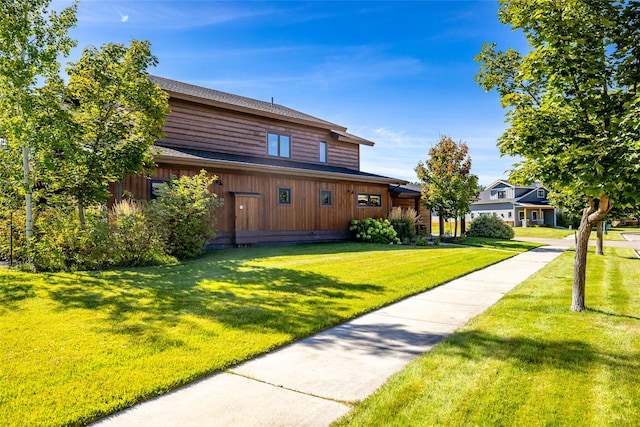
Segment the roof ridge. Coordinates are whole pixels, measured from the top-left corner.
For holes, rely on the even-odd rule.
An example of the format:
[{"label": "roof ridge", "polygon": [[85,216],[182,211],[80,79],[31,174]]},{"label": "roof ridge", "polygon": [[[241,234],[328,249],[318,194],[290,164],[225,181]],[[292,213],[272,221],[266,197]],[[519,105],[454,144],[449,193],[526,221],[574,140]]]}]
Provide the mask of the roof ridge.
[{"label": "roof ridge", "polygon": [[208,100],[251,110],[257,113],[267,113],[279,115],[294,119],[310,122],[328,129],[338,128],[346,132],[346,127],[319,118],[283,105],[235,94],[175,80],[153,75],[149,75],[150,79],[164,90]]}]

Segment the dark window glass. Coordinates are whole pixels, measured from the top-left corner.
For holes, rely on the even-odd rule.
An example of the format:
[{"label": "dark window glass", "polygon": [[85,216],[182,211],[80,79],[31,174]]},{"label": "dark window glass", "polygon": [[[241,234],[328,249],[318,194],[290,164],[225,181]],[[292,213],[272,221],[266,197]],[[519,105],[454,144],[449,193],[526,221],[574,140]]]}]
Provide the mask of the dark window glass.
[{"label": "dark window glass", "polygon": [[291,204],[291,189],[289,188],[279,188],[278,191],[278,203],[281,204]]}]

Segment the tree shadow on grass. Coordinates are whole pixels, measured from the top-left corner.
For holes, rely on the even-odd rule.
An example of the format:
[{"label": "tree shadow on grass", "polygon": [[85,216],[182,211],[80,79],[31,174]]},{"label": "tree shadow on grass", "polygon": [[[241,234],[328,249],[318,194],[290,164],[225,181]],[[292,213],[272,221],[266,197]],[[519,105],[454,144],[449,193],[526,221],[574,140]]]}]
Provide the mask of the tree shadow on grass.
[{"label": "tree shadow on grass", "polygon": [[447,339],[447,350],[458,356],[471,359],[496,359],[521,364],[524,368],[536,370],[547,368],[562,369],[587,373],[597,365],[605,366],[609,369],[623,369],[636,372],[640,367],[640,352],[604,351],[586,342],[575,340],[555,340],[538,338],[516,337],[503,337],[480,331],[460,331]]},{"label": "tree shadow on grass", "polygon": [[338,323],[350,307],[346,300],[383,292],[383,288],[375,285],[346,283],[326,275],[284,268],[265,267],[249,264],[241,260],[222,259],[216,261],[194,262],[156,268],[72,274],[51,274],[47,276],[49,296],[61,305],[58,309],[79,308],[96,310],[110,320],[102,326],[106,331],[129,335],[134,339],[144,337],[160,340],[165,330],[195,317],[222,324],[226,327],[247,331],[286,333],[299,337]]},{"label": "tree shadow on grass", "polygon": [[18,303],[26,299],[35,297],[35,293],[32,281],[30,277],[23,274],[17,274],[11,271],[0,271],[0,309],[15,308]]}]

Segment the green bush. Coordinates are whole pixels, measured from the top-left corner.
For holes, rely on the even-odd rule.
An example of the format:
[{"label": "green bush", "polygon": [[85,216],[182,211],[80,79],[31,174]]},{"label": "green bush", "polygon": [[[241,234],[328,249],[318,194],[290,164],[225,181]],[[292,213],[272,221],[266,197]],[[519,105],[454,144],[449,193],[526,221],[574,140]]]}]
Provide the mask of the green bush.
[{"label": "green bush", "polygon": [[417,214],[416,210],[412,208],[404,209],[397,207],[391,210],[388,218],[391,224],[396,231],[399,239],[403,242],[407,242],[411,240],[415,237],[416,233]]},{"label": "green bush", "polygon": [[142,203],[138,201],[124,200],[115,204],[109,212],[109,223],[113,265],[124,266],[153,265],[175,262],[175,258],[165,255],[165,246],[158,229],[147,220]]},{"label": "green bush", "polygon": [[207,172],[203,169],[199,174],[192,177],[184,176],[178,179],[173,178],[169,183],[162,186],[159,190],[158,198],[151,202],[149,212],[149,218],[161,233],[168,254],[181,259],[189,258],[199,255],[204,252],[206,242],[215,236],[213,210],[222,205],[222,200],[218,199],[216,194],[209,191],[209,187],[216,180],[215,176],[207,178]]},{"label": "green bush", "polygon": [[514,237],[514,230],[499,217],[491,215],[485,215],[475,218],[471,224],[467,233],[468,236],[477,237],[483,237],[501,239],[510,239]]},{"label": "green bush", "polygon": [[356,240],[371,243],[394,243],[398,244],[401,242],[396,231],[393,227],[388,219],[380,219],[368,218],[363,220],[352,220],[349,229],[353,234]]},{"label": "green bush", "polygon": [[[67,208],[50,208],[39,211],[34,224],[34,237],[32,245],[32,260],[37,271],[57,271],[90,270],[102,268],[112,265],[109,232],[109,226],[105,209],[101,208],[87,209],[85,217],[86,223],[84,230],[80,224],[75,209]],[[27,258],[22,256],[23,262]]]}]

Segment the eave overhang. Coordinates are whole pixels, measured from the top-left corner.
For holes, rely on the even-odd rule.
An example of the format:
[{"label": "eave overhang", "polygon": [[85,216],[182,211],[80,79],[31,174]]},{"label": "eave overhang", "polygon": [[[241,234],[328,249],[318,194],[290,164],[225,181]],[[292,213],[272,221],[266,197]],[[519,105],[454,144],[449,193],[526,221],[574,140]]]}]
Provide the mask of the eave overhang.
[{"label": "eave overhang", "polygon": [[399,179],[355,171],[351,172],[345,168],[341,171],[330,171],[320,170],[309,164],[308,167],[300,167],[283,165],[263,164],[255,162],[225,159],[217,159],[204,157],[178,150],[162,147],[154,147],[158,149],[155,158],[157,164],[172,164],[196,167],[204,167],[222,170],[235,171],[245,171],[254,173],[273,174],[310,178],[369,183],[403,185],[409,182]]}]

